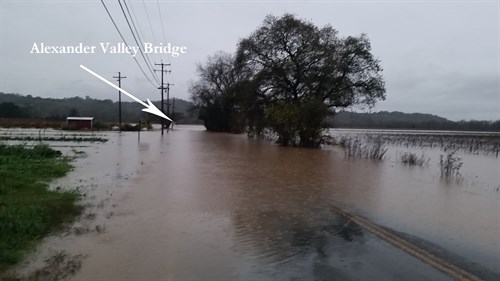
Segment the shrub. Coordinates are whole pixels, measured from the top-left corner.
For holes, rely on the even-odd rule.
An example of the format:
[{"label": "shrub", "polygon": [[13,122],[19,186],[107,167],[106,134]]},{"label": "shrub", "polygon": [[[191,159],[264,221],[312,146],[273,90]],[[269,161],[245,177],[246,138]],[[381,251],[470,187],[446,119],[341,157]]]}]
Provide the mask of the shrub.
[{"label": "shrub", "polygon": [[399,158],[399,159],[403,164],[411,166],[422,166],[430,160],[429,158],[426,159],[424,152],[419,158],[416,153],[404,152]]},{"label": "shrub", "polygon": [[439,164],[441,175],[447,178],[452,177],[456,177],[460,175],[459,171],[463,164],[463,163],[462,159],[456,156],[455,155],[455,151],[451,152],[448,152],[445,157],[442,155],[440,155],[440,160]]}]

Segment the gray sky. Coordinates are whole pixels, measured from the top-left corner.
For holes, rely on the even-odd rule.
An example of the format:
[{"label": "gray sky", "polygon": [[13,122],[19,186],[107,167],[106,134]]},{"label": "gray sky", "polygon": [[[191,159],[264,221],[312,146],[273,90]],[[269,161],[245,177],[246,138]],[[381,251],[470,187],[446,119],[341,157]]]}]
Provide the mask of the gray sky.
[{"label": "gray sky", "polygon": [[[281,15],[287,12],[311,21],[319,26],[330,24],[345,36],[367,33],[371,41],[374,55],[382,61],[387,91],[387,100],[377,104],[374,110],[432,113],[454,120],[473,119],[500,120],[500,1],[259,1],[135,1],[127,1],[130,10],[136,17],[136,24],[144,42],[161,43],[187,47],[187,54],[176,57],[158,54],[148,55],[152,63],[171,62],[171,73],[166,76],[166,81],[172,83],[171,95],[188,100],[188,83],[196,78],[196,65],[219,50],[234,52],[239,39],[246,37],[261,24],[266,14]],[[100,1],[19,1],[0,0],[0,91],[45,97],[67,97],[78,96],[117,100],[117,91],[78,68],[81,63],[109,80],[120,71],[127,77],[122,83],[122,87],[141,99],[159,99],[159,90],[148,82],[130,54],[103,54],[98,43],[109,42],[113,45],[122,42]],[[29,54],[35,42],[50,45],[96,45],[95,54]],[[117,1],[104,1],[129,45],[136,46]],[[137,59],[149,74],[141,56],[137,55]]]}]

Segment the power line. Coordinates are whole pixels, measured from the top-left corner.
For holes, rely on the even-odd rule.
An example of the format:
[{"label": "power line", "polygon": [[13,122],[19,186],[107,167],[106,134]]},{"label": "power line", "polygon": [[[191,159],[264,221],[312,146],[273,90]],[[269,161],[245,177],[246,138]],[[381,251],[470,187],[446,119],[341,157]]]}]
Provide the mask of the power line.
[{"label": "power line", "polygon": [[154,79],[159,85],[159,81],[152,69],[151,64],[151,62],[148,63],[148,59],[146,59],[146,57],[144,53],[142,44],[139,42],[133,30],[129,20],[124,9],[122,4],[120,0],[118,0],[119,5],[126,20],[128,26],[136,43],[137,44],[141,55]]},{"label": "power line", "polygon": [[152,26],[148,11],[147,12],[147,8],[144,0],[143,1],[142,0],[143,4],[145,10],[149,25],[151,33],[152,33],[152,36],[156,46],[157,44],[158,46],[158,41],[156,39]]},{"label": "power line", "polygon": [[[120,36],[123,41],[128,48],[129,46],[124,37],[120,31],[117,25],[109,11],[103,0],[101,0],[101,2],[103,5],[107,13],[116,29]],[[153,86],[153,87],[157,87],[156,86],[146,74],[145,72],[135,57],[133,57],[134,60],[140,69],[142,73],[145,77]]]},{"label": "power line", "polygon": [[[140,34],[141,39],[143,43],[146,41],[142,40],[148,37],[146,36],[142,28],[141,27],[140,21],[138,19],[138,17],[137,17],[133,7],[133,1],[131,4],[129,1],[129,5],[126,4],[126,7],[130,6],[130,10],[132,14],[134,20],[133,22],[135,21],[137,28]],[[152,56],[150,55],[152,54],[147,54],[148,57]],[[159,55],[157,54],[155,53],[155,55]],[[126,3],[126,1],[124,0],[125,2]]]},{"label": "power line", "polygon": [[159,5],[159,0],[157,0],[158,11],[159,13],[161,23],[162,31],[162,32],[164,43],[167,43],[166,39],[164,26],[163,22],[163,18],[161,12],[160,3]]},{"label": "power line", "polygon": [[[137,26],[140,34],[142,38],[145,38],[144,32],[143,32],[136,15],[133,8],[133,7],[132,3],[130,6],[130,10],[132,13],[133,17],[135,21],[136,23],[137,21]],[[127,6],[127,12],[128,10],[128,5],[127,5],[125,0],[124,0],[125,4],[126,8]],[[134,27],[135,29],[135,24]]]},{"label": "power line", "polygon": [[[145,38],[144,34],[141,29],[137,19],[131,5],[129,10],[126,0],[123,0],[124,3],[128,14],[129,16],[135,31],[139,40],[143,45],[141,46],[144,46],[144,41],[142,38]],[[150,66],[152,66],[152,64],[149,57],[149,54],[145,53],[147,54],[145,54],[148,60]],[[130,12],[130,11],[132,11],[132,16]],[[137,27],[135,23],[135,22],[137,22]]]},{"label": "power line", "polygon": [[[167,43],[165,30],[164,26],[163,19],[160,6],[159,1],[160,0],[157,0],[157,5],[160,18],[162,30],[162,32],[164,43]],[[170,64],[170,56],[168,56],[167,59]]]}]

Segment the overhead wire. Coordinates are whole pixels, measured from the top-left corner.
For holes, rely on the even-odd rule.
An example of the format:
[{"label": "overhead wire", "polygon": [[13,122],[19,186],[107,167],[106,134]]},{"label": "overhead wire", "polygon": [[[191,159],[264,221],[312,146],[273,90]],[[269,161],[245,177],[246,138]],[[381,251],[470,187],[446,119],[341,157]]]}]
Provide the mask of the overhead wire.
[{"label": "overhead wire", "polygon": [[[101,0],[101,2],[103,5],[107,13],[113,24],[120,36],[125,45],[129,48],[129,46],[120,30],[117,25],[115,21],[112,16],[103,0]],[[138,58],[133,57],[134,60],[140,69],[145,78],[155,87],[157,87],[148,76],[142,67],[137,59]]]},{"label": "overhead wire", "polygon": [[[140,21],[138,20],[133,8],[133,5],[129,2],[128,6],[126,0],[124,0],[125,6],[129,15],[131,19],[132,24],[140,41],[144,44],[145,41],[142,39],[146,38],[140,24]],[[146,53],[146,57],[147,57],[150,64],[152,65],[151,62],[150,57],[153,55],[151,54]],[[130,10],[129,8],[130,5]],[[155,54],[157,53],[152,53]]]},{"label": "overhead wire", "polygon": [[[153,77],[159,85],[161,83],[160,82],[157,77],[153,70],[152,65],[148,58],[146,58],[143,48],[142,43],[140,43],[136,36],[128,18],[126,13],[120,0],[118,0],[121,9],[126,21],[129,28],[135,41],[138,46],[141,55],[145,63]],[[129,12],[130,20],[132,20],[132,18]],[[124,0],[125,6],[126,4]]]},{"label": "overhead wire", "polygon": [[164,26],[163,19],[160,6],[159,1],[160,0],[157,0],[157,5],[160,19],[161,23],[162,30],[163,42],[165,43],[167,42],[166,39]]},{"label": "overhead wire", "polygon": [[[134,1],[132,1],[132,4],[130,1],[126,7],[130,7],[130,11],[134,20],[134,21],[142,39],[142,42],[146,42],[143,40],[148,37],[146,36],[142,28],[141,27],[141,21],[139,21],[134,10],[134,4],[133,6]],[[148,57],[153,57],[153,59],[157,59],[159,60],[157,52],[152,54],[148,54]]]},{"label": "overhead wire", "polygon": [[156,46],[157,44],[158,46],[158,41],[156,40],[156,36],[155,36],[151,22],[147,8],[144,0],[142,1],[143,5],[143,6],[145,10],[149,25],[152,36]]},{"label": "overhead wire", "polygon": [[[167,43],[165,30],[164,26],[163,17],[161,12],[161,8],[160,5],[159,0],[157,0],[157,5],[160,19],[161,23],[162,30],[163,42],[166,43]],[[170,64],[170,57],[168,57],[168,61]]]},{"label": "overhead wire", "polygon": [[[130,10],[132,14],[133,18],[137,24],[136,26],[135,24],[134,27],[137,26],[138,32],[139,30],[140,35],[142,38],[146,38],[142,29],[139,23],[141,23],[138,20],[133,8],[133,6],[134,5],[130,4]],[[128,5],[126,4],[127,10],[128,12]],[[127,2],[124,0],[125,3]]]}]

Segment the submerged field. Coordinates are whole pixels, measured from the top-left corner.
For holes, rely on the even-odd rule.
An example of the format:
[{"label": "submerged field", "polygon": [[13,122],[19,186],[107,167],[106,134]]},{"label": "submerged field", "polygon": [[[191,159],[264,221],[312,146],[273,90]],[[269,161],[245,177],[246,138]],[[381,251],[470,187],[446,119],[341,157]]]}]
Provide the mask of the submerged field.
[{"label": "submerged field", "polygon": [[[30,272],[46,265],[56,253],[68,257],[85,257],[77,271],[68,275],[70,280],[156,279],[168,276],[173,279],[218,279],[289,280],[293,278],[308,280],[327,280],[332,276],[342,276],[346,279],[421,280],[448,280],[430,266],[379,239],[366,229],[344,218],[333,210],[338,207],[387,229],[446,261],[486,280],[498,280],[498,203],[500,199],[498,171],[500,162],[494,150],[468,149],[449,145],[460,142],[458,133],[442,142],[434,142],[442,132],[436,132],[431,138],[414,131],[402,134],[408,143],[397,140],[386,141],[387,132],[359,130],[334,130],[330,133],[340,144],[317,149],[282,147],[271,142],[250,140],[244,135],[210,133],[197,126],[180,126],[162,136],[158,130],[139,134],[111,132],[102,135],[108,142],[77,144],[86,156],[75,160],[75,171],[54,182],[52,186],[78,186],[86,195],[82,202],[86,207],[81,217],[88,220],[76,221],[68,235],[51,236],[44,240],[26,267],[14,269],[19,276],[32,276]],[[462,165],[449,176],[441,174],[440,155],[446,163],[448,153]],[[76,143],[64,142],[50,142],[62,149],[71,149]],[[479,148],[495,142],[499,137],[492,136]],[[4,134],[29,134],[27,130],[9,131]],[[345,147],[349,141],[353,144],[350,155]],[[468,136],[477,141],[487,138]],[[67,270],[62,260],[60,270]],[[47,131],[46,135],[61,133]]]},{"label": "submerged field", "polygon": [[413,130],[381,130],[371,129],[367,130],[357,129],[331,129],[330,134],[338,145],[340,144],[357,140],[363,142],[377,143],[383,146],[399,147],[440,150],[445,151],[453,151],[477,155],[491,156],[498,157],[500,152],[500,133],[496,132],[476,132],[454,131],[429,131],[423,130],[419,131]]},{"label": "submerged field", "polygon": [[68,158],[62,157],[60,152],[52,149],[48,145],[38,144],[30,148],[20,145],[12,145],[0,144],[0,272],[20,261],[23,257],[42,237],[62,224],[74,218],[80,213],[82,208],[75,204],[80,196],[74,191],[48,190],[48,182],[56,178],[64,176],[71,168]]},{"label": "submerged field", "polygon": [[68,131],[49,129],[20,129],[22,128],[6,129],[0,129],[0,141],[9,142],[14,141],[18,143],[49,142],[56,142],[60,143],[65,142],[70,143],[93,142],[106,142],[107,140],[104,136],[104,134],[98,133],[91,131]]}]

